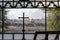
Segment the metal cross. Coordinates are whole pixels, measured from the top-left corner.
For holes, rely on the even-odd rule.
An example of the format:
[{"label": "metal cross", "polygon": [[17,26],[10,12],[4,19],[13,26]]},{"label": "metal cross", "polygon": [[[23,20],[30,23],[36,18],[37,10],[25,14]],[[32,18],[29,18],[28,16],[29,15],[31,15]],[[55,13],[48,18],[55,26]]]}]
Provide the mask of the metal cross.
[{"label": "metal cross", "polygon": [[24,13],[23,12],[23,17],[17,17],[19,18],[23,18],[23,28],[22,33],[23,31],[23,36],[22,40],[25,40],[25,35],[24,31],[25,33],[24,24],[24,18],[28,18],[29,17],[24,17]]}]

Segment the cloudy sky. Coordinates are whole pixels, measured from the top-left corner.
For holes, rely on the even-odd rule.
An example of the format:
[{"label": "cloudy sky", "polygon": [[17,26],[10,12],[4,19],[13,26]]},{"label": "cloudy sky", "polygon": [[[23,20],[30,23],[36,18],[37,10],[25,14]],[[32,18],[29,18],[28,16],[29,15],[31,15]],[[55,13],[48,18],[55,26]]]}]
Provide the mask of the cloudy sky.
[{"label": "cloudy sky", "polygon": [[23,13],[25,13],[25,17],[27,17],[37,19],[45,18],[45,14],[43,10],[39,9],[7,9],[5,10],[9,11],[7,15],[8,18],[11,19],[18,19],[18,17],[23,17]]}]

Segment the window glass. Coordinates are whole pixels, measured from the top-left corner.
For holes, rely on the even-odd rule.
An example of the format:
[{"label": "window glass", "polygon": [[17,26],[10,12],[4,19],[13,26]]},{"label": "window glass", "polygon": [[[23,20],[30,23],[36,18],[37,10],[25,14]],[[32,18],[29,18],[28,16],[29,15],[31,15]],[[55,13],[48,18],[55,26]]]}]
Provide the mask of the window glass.
[{"label": "window glass", "polygon": [[[23,13],[20,14],[20,10],[18,9],[19,10],[15,9],[6,9],[7,13],[6,16],[6,20],[3,21],[7,21],[5,23],[4,29],[5,27],[4,32],[5,33],[22,33],[23,24],[23,20],[22,16],[23,18]],[[21,18],[22,19],[19,18],[20,16]]]},{"label": "window glass", "polygon": [[23,36],[22,35],[24,34],[14,34],[14,40],[21,40]]},{"label": "window glass", "polygon": [[33,40],[34,36],[34,34],[25,34],[25,39],[28,40]]},{"label": "window glass", "polygon": [[45,34],[38,34],[36,40],[45,40]]},{"label": "window glass", "polygon": [[0,34],[0,40],[2,40],[2,34]]},{"label": "window glass", "polygon": [[50,34],[49,33],[48,40],[54,40],[56,36],[56,34]]},{"label": "window glass", "polygon": [[13,40],[13,38],[12,34],[4,34],[4,40]]},{"label": "window glass", "polygon": [[[24,27],[25,33],[33,33],[37,31],[45,31],[45,12],[44,14],[45,10],[43,9],[6,9],[7,11],[6,18],[5,22],[6,21],[4,28],[5,28],[4,31],[6,33],[22,33],[23,27],[23,12],[24,14]],[[37,15],[38,14],[40,15]]]}]

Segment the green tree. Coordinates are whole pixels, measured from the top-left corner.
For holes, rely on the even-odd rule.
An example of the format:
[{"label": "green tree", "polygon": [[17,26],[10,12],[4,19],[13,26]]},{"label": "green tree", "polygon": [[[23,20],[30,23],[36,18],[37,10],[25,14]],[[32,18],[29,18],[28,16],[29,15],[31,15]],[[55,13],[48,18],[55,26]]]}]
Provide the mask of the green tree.
[{"label": "green tree", "polygon": [[48,12],[47,23],[47,30],[54,31],[60,31],[60,8],[49,8],[46,10],[50,12]]}]

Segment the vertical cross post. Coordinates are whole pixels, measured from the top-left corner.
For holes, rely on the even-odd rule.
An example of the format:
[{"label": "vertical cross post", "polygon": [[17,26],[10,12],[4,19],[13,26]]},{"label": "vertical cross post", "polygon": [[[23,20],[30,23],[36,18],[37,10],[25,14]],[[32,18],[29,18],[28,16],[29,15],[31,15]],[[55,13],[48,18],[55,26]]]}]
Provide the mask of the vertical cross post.
[{"label": "vertical cross post", "polygon": [[22,40],[25,40],[25,35],[24,31],[25,33],[24,24],[24,12],[23,14],[23,31],[22,29],[23,33],[23,37]]},{"label": "vertical cross post", "polygon": [[25,40],[25,28],[24,30],[25,27],[24,22],[25,18],[29,18],[28,17],[24,17],[24,13],[23,12],[23,17],[17,17],[19,18],[23,18],[23,26],[22,33],[23,31],[23,36],[22,40]]}]

